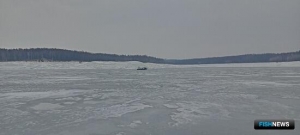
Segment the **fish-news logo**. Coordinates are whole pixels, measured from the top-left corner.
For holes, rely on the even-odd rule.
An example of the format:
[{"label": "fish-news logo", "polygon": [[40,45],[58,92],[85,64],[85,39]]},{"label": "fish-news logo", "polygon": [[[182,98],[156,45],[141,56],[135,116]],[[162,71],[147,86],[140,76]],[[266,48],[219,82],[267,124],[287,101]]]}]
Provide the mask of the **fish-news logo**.
[{"label": "fish-news logo", "polygon": [[295,128],[295,121],[293,120],[272,120],[268,119],[270,120],[255,120],[254,123],[254,129],[259,130],[294,130]]}]

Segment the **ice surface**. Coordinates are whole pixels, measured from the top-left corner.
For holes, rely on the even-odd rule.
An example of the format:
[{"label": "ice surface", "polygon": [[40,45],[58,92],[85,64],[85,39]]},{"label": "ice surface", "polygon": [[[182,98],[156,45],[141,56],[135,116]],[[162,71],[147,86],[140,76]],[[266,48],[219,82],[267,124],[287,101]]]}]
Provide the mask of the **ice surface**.
[{"label": "ice surface", "polygon": [[35,110],[50,110],[62,108],[64,107],[58,104],[46,103],[41,103],[32,107],[31,108]]},{"label": "ice surface", "polygon": [[142,122],[138,120],[137,121],[133,121],[129,126],[129,127],[134,128],[138,127],[141,123],[142,125]]},{"label": "ice surface", "polygon": [[[195,65],[167,65],[133,62],[51,62],[47,63],[27,62],[5,62],[0,64],[0,135],[139,135],[143,134],[150,135],[180,135],[184,134],[191,135],[214,135],[218,134],[243,135],[265,135],[269,134],[276,135],[299,135],[300,130],[297,125],[300,119],[300,78],[300,62],[274,63],[223,64]],[[296,119],[296,129],[291,131],[254,131],[253,126],[254,119]],[[150,68],[146,71],[136,71],[138,66]]]}]

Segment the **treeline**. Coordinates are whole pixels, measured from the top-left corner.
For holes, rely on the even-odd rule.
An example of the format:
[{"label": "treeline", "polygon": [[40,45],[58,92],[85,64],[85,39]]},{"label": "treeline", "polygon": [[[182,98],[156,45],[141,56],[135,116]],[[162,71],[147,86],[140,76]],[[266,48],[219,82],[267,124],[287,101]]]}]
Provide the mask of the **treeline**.
[{"label": "treeline", "polygon": [[296,51],[298,52],[280,53],[276,53],[256,54],[250,54],[234,56],[217,57],[205,58],[188,59],[182,60],[167,60],[166,63],[173,64],[215,64],[234,63],[250,63],[269,62],[283,62],[296,61],[300,61],[300,51]]},{"label": "treeline", "polygon": [[120,55],[112,54],[96,53],[92,53],[80,51],[75,51],[62,49],[48,48],[43,48],[21,49],[0,49],[0,62],[11,61],[38,61],[42,62],[47,61],[63,61],[61,62],[70,61],[80,61],[84,62],[97,61],[137,61],[147,63],[175,64],[211,64],[234,63],[247,63],[270,62],[281,62],[296,61],[300,61],[300,51],[295,52],[283,53],[251,54],[242,55],[234,56],[216,57],[208,58],[202,58],[190,59],[176,60],[164,59],[142,55]]},{"label": "treeline", "polygon": [[38,61],[42,62],[47,61],[60,61],[64,62],[69,61],[80,61],[84,62],[97,61],[137,61],[144,62],[159,63],[163,63],[164,60],[162,59],[157,58],[144,55],[120,55],[112,54],[96,53],[92,53],[80,51],[74,51],[62,49],[58,49],[52,48],[51,49],[45,48],[34,48],[32,49],[0,49],[0,61]]}]

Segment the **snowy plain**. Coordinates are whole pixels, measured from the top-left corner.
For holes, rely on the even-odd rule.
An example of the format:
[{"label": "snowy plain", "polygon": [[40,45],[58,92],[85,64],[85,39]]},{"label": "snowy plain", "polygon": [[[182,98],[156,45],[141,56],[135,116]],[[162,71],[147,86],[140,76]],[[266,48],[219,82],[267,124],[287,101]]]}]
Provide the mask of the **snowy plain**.
[{"label": "snowy plain", "polygon": [[[300,120],[300,62],[272,63],[224,64],[192,65],[177,65],[155,64],[135,62],[39,62],[1,62],[0,67],[0,135],[215,135],[219,134],[234,135],[283,135],[299,135],[300,131],[298,124]],[[255,119],[294,119],[296,123],[296,130],[272,131],[268,130],[260,131],[254,130],[253,123]],[[135,70],[139,67],[147,66],[150,70],[142,71]]]}]

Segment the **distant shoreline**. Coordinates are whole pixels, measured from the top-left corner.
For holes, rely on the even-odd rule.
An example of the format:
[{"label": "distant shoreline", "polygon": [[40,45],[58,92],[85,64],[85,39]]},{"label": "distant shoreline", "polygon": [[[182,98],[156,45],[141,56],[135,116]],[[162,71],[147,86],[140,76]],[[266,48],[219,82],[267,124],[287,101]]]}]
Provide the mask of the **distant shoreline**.
[{"label": "distant shoreline", "polygon": [[120,55],[114,54],[96,53],[92,53],[80,51],[67,50],[63,49],[49,48],[42,48],[20,49],[0,49],[0,62],[12,62],[16,61],[33,62],[83,62],[102,61],[123,62],[132,61],[136,61],[146,63],[168,64],[181,65],[207,64],[218,64],[241,63],[255,63],[278,62],[283,62],[300,61],[300,51],[284,53],[277,53],[255,54],[249,54],[232,56],[216,57],[204,58],[184,59],[178,60],[180,59],[166,59],[158,58],[150,56],[142,55]]}]

